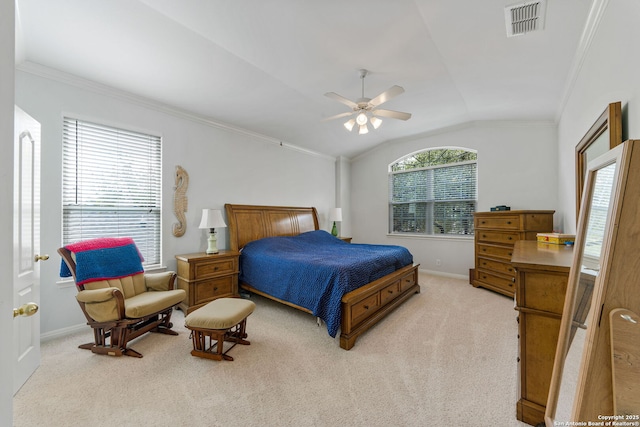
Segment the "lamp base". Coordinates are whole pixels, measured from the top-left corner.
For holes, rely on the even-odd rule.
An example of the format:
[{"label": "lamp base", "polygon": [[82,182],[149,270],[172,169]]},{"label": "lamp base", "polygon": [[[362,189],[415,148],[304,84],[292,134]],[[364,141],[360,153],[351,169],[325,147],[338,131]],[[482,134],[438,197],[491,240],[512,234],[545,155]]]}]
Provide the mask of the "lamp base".
[{"label": "lamp base", "polygon": [[216,232],[212,230],[209,234],[208,241],[208,247],[206,251],[206,254],[215,254],[219,253],[219,251],[217,247],[217,239]]},{"label": "lamp base", "polygon": [[332,229],[331,234],[336,237],[338,236],[338,232],[336,223],[334,220]]}]

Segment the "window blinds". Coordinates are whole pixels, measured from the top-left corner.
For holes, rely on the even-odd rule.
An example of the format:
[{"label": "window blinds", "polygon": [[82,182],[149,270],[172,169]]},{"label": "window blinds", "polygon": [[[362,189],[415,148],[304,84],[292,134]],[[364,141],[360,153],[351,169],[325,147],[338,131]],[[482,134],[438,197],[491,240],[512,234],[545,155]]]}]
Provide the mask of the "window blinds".
[{"label": "window blinds", "polygon": [[391,173],[390,176],[391,232],[423,233],[428,234],[473,234],[473,214],[475,210],[477,195],[477,163],[473,162],[438,166]]},{"label": "window blinds", "polygon": [[110,127],[65,117],[63,121],[63,244],[99,237],[132,237],[145,259],[144,265],[160,264],[161,232],[161,141],[160,137]]}]

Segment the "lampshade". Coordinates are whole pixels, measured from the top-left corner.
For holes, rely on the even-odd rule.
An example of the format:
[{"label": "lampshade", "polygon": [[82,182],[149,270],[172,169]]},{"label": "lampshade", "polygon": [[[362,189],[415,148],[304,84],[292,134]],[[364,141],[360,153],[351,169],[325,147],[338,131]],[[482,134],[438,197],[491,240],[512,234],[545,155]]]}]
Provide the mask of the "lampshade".
[{"label": "lampshade", "polygon": [[329,214],[329,221],[342,221],[342,213],[341,208],[331,208]]},{"label": "lampshade", "polygon": [[382,120],[377,117],[373,116],[370,120],[371,123],[374,128],[374,129],[378,129],[381,124],[382,124]]},{"label": "lampshade", "polygon": [[351,119],[344,123],[345,128],[350,131],[352,130],[355,124],[355,120],[353,119]]},{"label": "lampshade", "polygon": [[220,210],[210,209],[203,209],[202,214],[202,218],[199,227],[201,229],[210,229],[226,227],[226,223],[225,223]]},{"label": "lampshade", "polygon": [[365,124],[359,126],[359,133],[360,135],[369,133],[368,126]]}]

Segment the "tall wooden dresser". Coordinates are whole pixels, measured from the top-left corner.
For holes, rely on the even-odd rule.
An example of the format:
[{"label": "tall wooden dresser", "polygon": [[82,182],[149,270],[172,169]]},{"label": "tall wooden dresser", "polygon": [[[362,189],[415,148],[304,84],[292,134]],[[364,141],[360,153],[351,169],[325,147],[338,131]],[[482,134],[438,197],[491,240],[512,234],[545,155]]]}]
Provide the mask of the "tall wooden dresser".
[{"label": "tall wooden dresser", "polygon": [[516,305],[518,325],[518,335],[519,353],[518,360],[519,382],[516,412],[517,419],[532,425],[543,423],[550,385],[569,275],[573,257],[573,247],[529,241],[518,241],[514,248],[512,263],[516,270]]},{"label": "tall wooden dresser", "polygon": [[553,215],[555,211],[549,210],[514,210],[510,211],[476,212],[474,216],[475,240],[475,262],[474,279],[472,283],[474,287],[483,287],[511,297],[515,295],[515,272],[511,262],[515,242],[522,240],[536,240],[537,232],[551,232],[553,228]]}]

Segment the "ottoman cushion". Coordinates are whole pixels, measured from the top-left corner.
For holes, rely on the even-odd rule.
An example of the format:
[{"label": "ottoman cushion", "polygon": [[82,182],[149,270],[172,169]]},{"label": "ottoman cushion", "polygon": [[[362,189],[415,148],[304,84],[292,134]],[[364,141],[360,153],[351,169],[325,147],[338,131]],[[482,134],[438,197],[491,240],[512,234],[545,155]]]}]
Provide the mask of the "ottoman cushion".
[{"label": "ottoman cushion", "polygon": [[185,317],[185,325],[191,328],[224,330],[233,327],[239,323],[253,312],[255,307],[255,303],[251,301],[239,298],[219,298],[192,312]]}]

